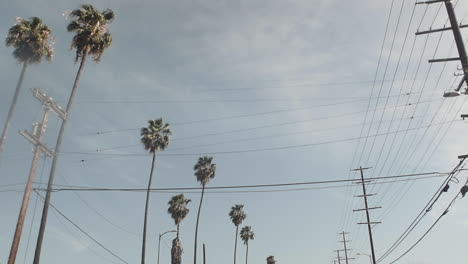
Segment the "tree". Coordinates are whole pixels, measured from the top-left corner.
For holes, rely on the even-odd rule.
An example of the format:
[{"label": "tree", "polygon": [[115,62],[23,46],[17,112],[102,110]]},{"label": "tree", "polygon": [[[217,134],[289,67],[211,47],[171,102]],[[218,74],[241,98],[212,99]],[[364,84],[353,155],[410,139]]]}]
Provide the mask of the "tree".
[{"label": "tree", "polygon": [[181,264],[181,259],[183,251],[179,238],[180,224],[184,218],[188,215],[189,211],[187,206],[191,201],[190,199],[186,199],[183,194],[178,194],[180,195],[173,196],[171,200],[168,203],[169,206],[168,211],[177,227],[177,235],[172,244],[171,255],[171,264]]},{"label": "tree", "polygon": [[236,228],[235,238],[234,257],[234,264],[236,264],[236,258],[237,242],[239,225],[245,220],[246,216],[245,212],[243,211],[244,205],[240,204],[237,204],[231,208],[231,210],[229,214],[231,220],[235,226]]},{"label": "tree", "polygon": [[254,239],[255,235],[253,231],[252,230],[251,226],[246,226],[242,228],[240,232],[240,236],[246,246],[246,264],[248,263],[248,259],[249,245],[248,243],[249,241]]},{"label": "tree", "polygon": [[73,10],[68,17],[72,20],[67,27],[67,31],[75,33],[72,41],[71,48],[76,50],[75,63],[80,62],[66,109],[67,118],[63,120],[59,131],[55,148],[55,154],[52,163],[48,183],[45,201],[43,208],[41,221],[34,261],[33,264],[39,264],[40,255],[48,214],[51,193],[57,167],[59,154],[66,125],[70,115],[71,110],[77,90],[79,81],[88,56],[91,56],[95,62],[99,62],[105,50],[112,45],[112,37],[108,30],[108,25],[114,20],[115,16],[113,10],[107,9],[101,12],[91,5],[81,5],[81,8]]},{"label": "tree", "polygon": [[205,187],[209,180],[215,177],[216,168],[216,164],[212,163],[213,157],[204,156],[199,158],[198,161],[194,167],[195,175],[198,181],[202,186],[202,191],[197,216],[195,233],[194,252],[194,264],[198,263],[197,262],[197,242],[199,222],[200,214],[204,195]]},{"label": "tree", "polygon": [[276,264],[277,262],[274,258],[274,256],[268,256],[266,260],[267,262],[267,264]]},{"label": "tree", "polygon": [[141,263],[144,264],[145,262],[146,244],[147,226],[148,210],[149,204],[150,192],[155,164],[156,157],[156,153],[160,151],[164,151],[169,144],[171,132],[168,122],[164,124],[162,118],[154,120],[148,120],[148,127],[141,128],[141,142],[146,150],[152,154],[152,160],[151,167],[147,189],[145,208],[144,217],[143,234],[142,247],[142,254]]},{"label": "tree", "polygon": [[17,23],[9,29],[8,34],[5,41],[7,46],[11,46],[14,47],[13,56],[18,62],[22,64],[22,68],[10,106],[7,117],[0,140],[0,159],[3,149],[7,136],[14,110],[15,110],[27,67],[31,64],[40,63],[44,58],[49,61],[52,61],[53,49],[51,41],[51,34],[52,30],[38,17],[32,17],[28,20],[17,17]]}]

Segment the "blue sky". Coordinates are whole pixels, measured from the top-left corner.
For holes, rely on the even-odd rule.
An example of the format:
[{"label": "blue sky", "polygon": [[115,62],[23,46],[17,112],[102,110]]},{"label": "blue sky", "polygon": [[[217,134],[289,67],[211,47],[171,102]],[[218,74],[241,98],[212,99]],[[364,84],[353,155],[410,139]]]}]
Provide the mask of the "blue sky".
[{"label": "blue sky", "polygon": [[[433,171],[448,172],[456,165],[458,155],[466,153],[465,124],[457,117],[467,109],[463,105],[465,98],[443,99],[442,94],[454,81],[457,63],[428,65],[427,59],[455,56],[451,34],[435,35],[418,37],[411,52],[415,31],[444,25],[447,13],[437,5],[416,7],[406,43],[405,39],[414,1],[394,0],[380,65],[375,76],[391,1],[256,1],[233,0],[127,1],[92,1],[98,9],[112,8],[117,17],[109,27],[114,43],[105,53],[100,64],[89,61],[86,65],[67,129],[55,184],[104,187],[145,188],[152,158],[140,146],[138,128],[146,125],[147,120],[162,117],[172,125],[173,140],[168,150],[159,156],[153,187],[198,187],[192,168],[200,153],[213,153],[218,170],[210,186],[244,185],[345,179],[359,176],[348,171],[361,165],[374,167],[365,174],[373,177]],[[360,194],[360,188],[354,187],[259,193],[206,193],[201,219],[199,241],[207,245],[208,263],[228,263],[232,258],[235,228],[228,218],[229,207],[242,202],[248,216],[244,224],[252,226],[257,238],[250,243],[250,263],[263,263],[268,255],[274,255],[279,263],[329,263],[334,255],[333,250],[340,248],[338,232],[348,231],[354,263],[367,263],[367,258],[354,255],[359,252],[369,253],[366,229],[356,224],[365,216],[351,211],[362,206],[362,201],[352,196]],[[39,16],[54,30],[55,53],[53,62],[32,66],[28,70],[0,167],[1,186],[19,184],[0,188],[0,205],[3,211],[0,229],[0,263],[6,262],[23,190],[32,157],[31,145],[15,131],[28,128],[41,117],[41,106],[31,95],[29,88],[40,87],[64,106],[78,67],[74,62],[74,52],[69,49],[72,34],[66,32],[64,12],[79,7],[80,1],[19,0],[0,4],[0,37],[4,38],[17,17]],[[137,263],[140,255],[140,239],[145,193],[59,192],[52,195],[52,203],[97,239],[129,263]],[[372,218],[384,222],[374,229],[377,257],[384,253],[417,214],[441,183],[442,177],[417,181],[370,186],[368,191],[378,193],[369,203],[384,207],[372,213]],[[468,235],[468,211],[461,199],[428,237],[400,263],[431,264],[464,262],[463,238]],[[51,211],[43,251],[43,263],[102,263],[118,261]],[[175,228],[167,212],[167,202],[174,193],[152,193],[147,262],[156,262],[157,234]],[[21,68],[11,56],[12,48],[0,46],[0,124],[4,122],[11,97]],[[16,263],[31,263],[42,203],[33,196]],[[388,263],[407,249],[439,215],[448,201],[461,188],[461,184],[454,186],[402,246],[381,263]],[[184,263],[192,261],[195,218],[199,193],[185,193],[192,200],[190,213],[181,226]],[[48,126],[46,144],[53,146],[58,129],[58,119],[54,116]],[[169,234],[162,240],[161,263],[169,263],[171,238]],[[41,160],[36,182],[46,182],[51,161]],[[383,136],[318,145],[313,144],[360,137],[361,130],[366,134]],[[458,16],[465,19],[468,14],[468,5],[461,0],[457,7]],[[240,244],[239,261],[243,262],[244,247]],[[243,152],[283,147],[287,149]],[[467,176],[461,172],[459,179],[463,183]]]}]

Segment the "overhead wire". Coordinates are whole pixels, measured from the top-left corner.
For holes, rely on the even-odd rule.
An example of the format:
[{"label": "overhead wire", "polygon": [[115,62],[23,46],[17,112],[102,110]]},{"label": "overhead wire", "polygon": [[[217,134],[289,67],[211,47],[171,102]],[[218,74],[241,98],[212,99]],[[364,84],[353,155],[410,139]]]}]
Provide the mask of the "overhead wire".
[{"label": "overhead wire", "polygon": [[113,263],[120,263],[122,262],[117,262],[113,260],[107,258],[100,254],[95,250],[87,244],[80,240],[70,229],[62,220],[57,212],[53,210],[53,214],[57,220],[65,229],[75,240],[76,241],[92,253],[96,256],[106,261]]},{"label": "overhead wire", "polygon": [[[410,182],[408,186],[406,185],[399,189],[397,195],[395,195],[391,203],[390,207],[386,208],[384,212],[381,217],[385,217],[388,213],[398,205],[411,188],[415,182]],[[410,161],[418,149],[422,145],[420,144],[422,140],[426,135],[429,129],[430,128],[426,128],[423,135],[419,137],[418,143],[416,143],[417,148],[413,148],[413,151],[408,158],[402,160],[407,160],[403,168],[403,163],[397,173],[402,173],[405,167],[409,166],[409,159]],[[421,152],[423,153],[413,169],[415,172],[420,165],[428,150],[433,144],[428,144],[425,151]],[[440,110],[443,104],[443,101],[437,109],[434,114],[430,122],[431,125]],[[436,86],[437,87],[439,83],[445,68],[447,64],[447,61],[444,65],[440,75],[437,81]],[[434,139],[438,136],[443,126],[442,124],[437,130],[433,137]],[[382,200],[387,193],[391,185],[388,185],[386,190],[378,203],[380,204]],[[450,108],[447,112],[447,116],[449,114],[454,105],[453,103]],[[454,42],[453,41],[450,50],[452,50]],[[453,120],[454,121],[456,117],[457,111]],[[410,142],[415,142],[415,138]],[[433,142],[430,139],[429,142]],[[431,155],[435,152],[432,152],[431,154]],[[408,148],[411,149],[411,146]]]},{"label": "overhead wire", "polygon": [[[425,52],[426,48],[427,48],[428,36],[427,37],[424,46],[423,50],[421,53],[421,57],[420,57],[417,69],[416,70],[415,77],[416,79],[419,71],[419,67],[421,66],[421,61]],[[409,131],[407,131],[400,142],[400,146],[398,148],[398,153],[401,149],[402,143],[406,139],[407,133]],[[427,12],[427,5],[423,15],[423,16],[419,25],[418,30],[419,31],[420,26],[421,26]],[[421,89],[422,91],[427,81],[429,77],[430,68],[427,74],[423,85]],[[395,157],[389,170],[389,172],[395,163],[395,158],[399,156],[397,152],[394,157]],[[412,93],[415,82],[414,80],[411,85],[410,92],[411,90]],[[394,145],[394,140],[392,140],[392,142],[389,153],[391,153],[390,152]],[[414,120],[409,120],[407,128],[409,128],[411,123]],[[416,106],[414,109],[413,114],[415,113],[418,105],[416,102]],[[388,159],[388,155],[386,159],[385,159],[384,163],[385,165]],[[406,111],[406,107],[403,112],[402,117],[405,113]],[[380,174],[384,166],[381,166],[381,168],[379,174]],[[386,186],[388,190],[392,184]],[[361,228],[360,226],[359,229],[358,233],[360,234]],[[437,19],[437,14],[435,18],[434,18],[433,22]],[[370,158],[371,155],[370,151],[368,157]],[[401,121],[398,125],[399,128],[401,124]],[[372,175],[374,175],[374,174],[376,170],[375,169]],[[438,47],[437,47],[435,52],[437,52]],[[408,61],[408,66],[406,67],[409,67],[409,63]],[[394,139],[395,139],[397,135],[395,135]],[[383,152],[381,150],[379,153]],[[420,100],[418,97],[418,101]],[[416,37],[415,40],[416,42]],[[440,39],[439,42],[440,44]],[[412,140],[411,143],[413,142]],[[380,153],[379,156],[381,155]],[[382,201],[382,196],[381,199]]]},{"label": "overhead wire", "polygon": [[[458,198],[460,194],[460,192],[457,193],[457,194],[451,201],[446,208],[442,213],[429,228],[411,247],[398,257],[389,264],[391,264],[395,263],[405,256],[410,252],[426,237],[439,222],[443,216],[445,216],[453,206]],[[468,180],[467,183],[468,185]]]},{"label": "overhead wire", "polygon": [[[408,39],[409,34],[414,17],[416,9],[416,5],[414,5],[411,14],[410,19],[403,42],[395,71],[392,79],[395,80],[397,75],[400,63],[403,56],[404,52],[405,45]],[[414,49],[416,42],[417,37],[414,37],[413,43],[411,49],[407,65],[404,75],[403,79],[406,80],[407,75]],[[375,161],[376,167],[379,162],[386,143],[388,137],[386,136],[383,144],[381,150],[378,155],[379,155],[376,162]],[[393,109],[392,115],[390,123],[387,130],[388,132],[391,128],[395,117],[396,109]],[[404,85],[404,81],[403,82],[400,87],[399,94],[401,94],[403,90]],[[388,93],[390,93],[393,87],[394,83],[393,81],[390,88]],[[394,142],[394,139],[390,146],[390,149],[388,153],[390,153],[392,147]],[[384,160],[384,165],[381,166],[384,167],[387,159],[388,155]],[[397,99],[397,105],[400,101],[400,95]],[[384,113],[383,111],[381,118],[382,121]],[[376,170],[373,170],[373,176]],[[396,135],[392,138],[395,139]],[[386,103],[387,105],[388,99]]]},{"label": "overhead wire", "polygon": [[[132,232],[115,223],[107,217],[105,216],[98,210],[88,202],[78,193],[74,191],[73,192],[73,193],[77,198],[79,200],[89,209],[95,214],[105,221],[107,223],[117,229],[131,235],[135,237],[139,237],[140,235]],[[67,184],[69,184],[68,180],[64,174],[61,174],[62,178],[65,182]]]},{"label": "overhead wire", "polygon": [[[208,186],[203,188],[208,191],[211,190],[240,189],[256,189],[260,188],[281,187],[299,186],[308,185],[330,184],[335,183],[356,182],[361,179],[340,179],[338,180],[328,180],[314,181],[298,182],[294,182],[271,184],[262,184],[240,185],[216,186]],[[91,187],[75,186],[57,185],[53,185],[61,188],[53,188],[53,192],[66,191],[144,191],[148,188],[107,188]],[[447,175],[450,173],[442,172],[425,172],[421,173],[417,173],[402,175],[397,175],[381,177],[369,178],[369,180],[378,180],[395,179],[416,177],[427,176],[431,177],[437,175]],[[167,188],[151,188],[150,191],[179,191],[198,190],[202,190],[202,187],[169,187]],[[43,190],[41,189],[35,189],[38,190]]]},{"label": "overhead wire", "polygon": [[[87,237],[90,239],[100,247],[110,254],[123,263],[130,264],[124,260],[115,253],[98,241],[92,236],[63,213],[51,203],[49,203],[49,206],[54,210],[62,217],[66,220],[82,233]],[[45,198],[36,190],[34,190],[39,197],[45,202]]]},{"label": "overhead wire", "polygon": [[[247,118],[257,116],[267,115],[280,113],[284,113],[288,112],[305,110],[315,108],[334,106],[344,104],[359,102],[363,102],[368,99],[360,99],[358,100],[348,101],[321,105],[317,105],[306,107],[287,109],[276,110],[246,114],[238,115],[234,115],[214,118],[193,120],[189,121],[172,123],[171,126],[188,125],[198,123],[210,122],[215,121],[223,121],[231,119],[243,118]],[[90,134],[93,135],[98,135],[114,133],[133,131],[138,131],[140,128],[127,128],[123,129],[109,130],[100,131]],[[412,95],[409,93],[405,93],[406,96]],[[399,95],[392,95],[393,98]]]},{"label": "overhead wire", "polygon": [[[296,120],[278,123],[269,124],[251,127],[246,127],[238,129],[229,130],[221,131],[183,137],[177,137],[170,140],[173,142],[179,141],[184,140],[198,139],[204,137],[208,137],[226,135],[262,129],[276,127],[306,123],[314,121],[325,120],[353,116],[367,112],[365,111],[356,111],[352,112],[348,112],[343,114],[339,114],[322,117],[311,118],[302,120]],[[121,149],[134,147],[142,145],[139,143],[137,144],[133,144],[117,146],[102,148],[97,148],[97,151],[104,151],[116,149]],[[397,108],[405,107],[408,105],[397,105],[393,107]],[[428,103],[433,102],[433,100],[429,100],[421,103]],[[382,108],[376,109],[380,111]]]},{"label": "overhead wire", "polygon": [[433,206],[437,200],[435,200],[436,198],[447,184],[454,176],[458,171],[458,169],[462,166],[466,159],[461,159],[457,165],[447,177],[441,185],[433,195],[415,218],[405,230],[391,246],[385,252],[377,261],[379,263],[391,254],[408,236],[415,228],[427,214],[429,212],[427,209]]},{"label": "overhead wire", "polygon": [[[300,144],[276,147],[271,147],[248,149],[239,150],[223,151],[212,151],[193,153],[164,153],[158,155],[160,156],[192,156],[215,155],[237,154],[271,151],[302,148],[314,146],[322,145],[345,142],[357,140],[361,139],[361,137],[354,137],[313,143]],[[97,153],[89,152],[69,151],[65,151],[61,154],[68,155],[78,155],[101,156],[140,157],[146,157],[148,154],[128,153]],[[388,132],[390,133],[400,133],[413,130],[417,130],[422,127],[413,128],[397,131]],[[377,134],[369,135],[369,137],[384,136],[388,133]],[[439,124],[450,123],[448,122],[443,122],[441,123],[434,124],[430,126],[441,125]]]},{"label": "overhead wire", "polygon": [[[352,219],[348,218],[353,216],[351,216],[351,209],[349,208],[348,207],[346,211],[348,216],[349,216],[345,223],[344,225],[347,226],[349,225],[349,221]],[[360,164],[365,150],[365,147],[367,142],[366,140],[364,146],[362,149],[359,159],[358,165]],[[421,61],[424,53],[427,46],[427,41],[426,39],[423,50],[421,53],[421,57],[418,64],[419,65],[421,65]],[[423,15],[421,19],[421,24],[426,14],[427,10],[426,10]],[[402,116],[404,116],[406,109],[406,107],[405,106]],[[415,76],[416,77],[419,70],[419,66],[418,67]],[[408,64],[407,68],[408,66],[409,68],[410,61],[409,59]],[[371,128],[372,127],[369,127],[368,132],[369,133]],[[411,88],[410,93],[413,91]],[[409,97],[407,101],[408,103],[409,101]],[[413,83],[412,87],[414,85],[414,81]],[[349,229],[344,227],[343,227],[345,229]],[[356,214],[353,215],[356,216]],[[360,225],[359,228],[361,228]]]}]

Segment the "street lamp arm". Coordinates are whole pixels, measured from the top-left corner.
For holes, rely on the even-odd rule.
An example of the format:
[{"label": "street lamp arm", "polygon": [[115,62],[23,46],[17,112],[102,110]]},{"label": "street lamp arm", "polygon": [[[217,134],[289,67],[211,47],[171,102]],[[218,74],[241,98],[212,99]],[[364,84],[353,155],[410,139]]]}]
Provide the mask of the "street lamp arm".
[{"label": "street lamp arm", "polygon": [[166,234],[169,233],[178,232],[175,230],[171,230],[167,231],[161,234],[159,234],[159,237],[161,237]]},{"label": "street lamp arm", "polygon": [[161,233],[159,234],[158,247],[157,263],[159,264],[160,256],[160,248],[161,240],[162,236],[163,236],[168,233],[173,233],[178,231],[174,230],[170,230],[168,231],[167,231],[161,234]]}]

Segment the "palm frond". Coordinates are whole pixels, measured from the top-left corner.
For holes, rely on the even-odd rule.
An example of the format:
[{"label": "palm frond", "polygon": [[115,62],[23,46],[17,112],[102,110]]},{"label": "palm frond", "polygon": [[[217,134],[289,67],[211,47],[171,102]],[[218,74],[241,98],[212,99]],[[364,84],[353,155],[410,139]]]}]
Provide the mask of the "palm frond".
[{"label": "palm frond", "polygon": [[252,230],[251,226],[246,226],[242,228],[240,232],[240,236],[244,243],[244,244],[248,244],[248,241],[253,240],[255,236],[255,234]]},{"label": "palm frond", "polygon": [[175,224],[178,225],[181,223],[184,218],[188,215],[189,211],[188,205],[191,201],[190,199],[186,199],[184,195],[182,194],[178,194],[180,195],[173,196],[169,202],[168,203],[169,207],[168,208],[168,212],[171,216],[173,219]]},{"label": "palm frond", "polygon": [[195,173],[194,174],[199,182],[203,185],[203,186],[207,184],[209,180],[215,177],[216,169],[216,164],[212,163],[213,157],[204,156],[199,158],[197,163],[194,166]]},{"label": "palm frond", "polygon": [[5,40],[6,45],[14,47],[13,55],[19,62],[31,64],[32,63],[40,63],[44,58],[51,61],[53,54],[53,49],[51,41],[51,34],[52,30],[46,25],[42,21],[39,17],[31,17],[29,20],[18,18],[17,23],[9,29],[8,34]]},{"label": "palm frond", "polygon": [[231,220],[234,224],[235,226],[239,226],[246,218],[246,215],[243,209],[244,207],[245,206],[241,204],[237,204],[231,208],[231,210],[229,213]]},{"label": "palm frond", "polygon": [[85,55],[91,55],[94,61],[98,62],[100,61],[105,50],[111,46],[112,42],[112,37],[108,30],[108,25],[115,17],[113,10],[107,9],[102,12],[98,11],[93,5],[85,4],[78,9],[71,11],[70,16],[72,20],[67,27],[68,32],[74,32],[77,34],[73,37],[71,48],[76,49],[75,61],[77,61]]},{"label": "palm frond", "polygon": [[154,120],[148,120],[148,127],[145,127],[140,130],[141,142],[144,146],[145,150],[147,150],[151,153],[154,153],[158,151],[164,151],[168,146],[170,142],[170,137],[172,134],[168,123],[164,123],[161,118]]}]

